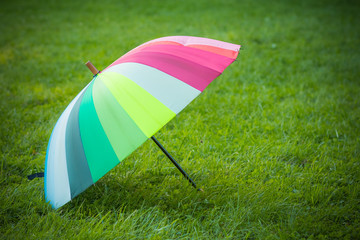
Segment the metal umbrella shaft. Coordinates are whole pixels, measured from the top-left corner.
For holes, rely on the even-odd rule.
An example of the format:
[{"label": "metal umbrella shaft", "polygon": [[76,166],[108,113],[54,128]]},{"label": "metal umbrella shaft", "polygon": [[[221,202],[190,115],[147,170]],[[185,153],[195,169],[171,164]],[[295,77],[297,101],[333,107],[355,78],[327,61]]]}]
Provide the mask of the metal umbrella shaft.
[{"label": "metal umbrella shaft", "polygon": [[192,185],[193,187],[199,191],[204,191],[201,189],[196,187],[198,186],[195,183],[189,176],[181,167],[171,155],[160,143],[153,135],[151,138],[163,152],[171,161],[183,175]]}]

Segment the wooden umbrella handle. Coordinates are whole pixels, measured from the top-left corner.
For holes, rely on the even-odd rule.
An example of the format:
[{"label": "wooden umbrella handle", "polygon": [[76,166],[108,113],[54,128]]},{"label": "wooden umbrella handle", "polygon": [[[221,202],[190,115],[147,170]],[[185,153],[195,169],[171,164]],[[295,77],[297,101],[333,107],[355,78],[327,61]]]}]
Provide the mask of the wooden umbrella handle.
[{"label": "wooden umbrella handle", "polygon": [[86,65],[94,75],[98,74],[99,72],[93,64],[89,61],[86,63]]}]

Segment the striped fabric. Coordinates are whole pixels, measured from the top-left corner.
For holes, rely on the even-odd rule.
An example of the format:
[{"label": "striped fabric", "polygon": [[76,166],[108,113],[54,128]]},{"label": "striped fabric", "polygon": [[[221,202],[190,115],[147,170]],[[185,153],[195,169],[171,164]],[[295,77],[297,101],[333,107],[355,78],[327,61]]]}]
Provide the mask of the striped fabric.
[{"label": "striped fabric", "polygon": [[220,41],[197,37],[175,36],[156,39],[141,45],[121,57],[100,73],[79,93],[63,112],[55,126],[48,144],[45,167],[45,198],[56,209],[68,202],[98,180],[130,154],[174,117],[199,94],[236,59],[240,46]]}]

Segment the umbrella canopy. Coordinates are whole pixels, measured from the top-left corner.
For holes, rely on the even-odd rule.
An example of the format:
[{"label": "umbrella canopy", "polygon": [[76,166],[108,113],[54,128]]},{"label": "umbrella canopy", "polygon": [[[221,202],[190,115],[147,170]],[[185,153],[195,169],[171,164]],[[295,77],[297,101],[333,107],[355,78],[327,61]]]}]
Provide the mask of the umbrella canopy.
[{"label": "umbrella canopy", "polygon": [[55,208],[59,208],[97,181],[136,149],[168,122],[206,88],[208,84],[223,72],[225,68],[236,59],[240,46],[220,41],[197,37],[176,36],[156,39],[143,44],[121,57],[100,73],[95,75],[92,81],[75,97],[62,114],[56,124],[51,135],[48,145],[45,163],[45,199]]}]

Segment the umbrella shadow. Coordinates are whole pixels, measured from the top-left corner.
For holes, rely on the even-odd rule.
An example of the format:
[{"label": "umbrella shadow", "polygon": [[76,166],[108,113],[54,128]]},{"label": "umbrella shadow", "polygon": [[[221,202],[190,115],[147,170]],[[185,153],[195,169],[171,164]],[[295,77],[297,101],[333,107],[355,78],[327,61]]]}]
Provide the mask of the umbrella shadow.
[{"label": "umbrella shadow", "polygon": [[[206,195],[197,191],[181,177],[160,172],[154,173],[148,173],[130,177],[124,176],[118,176],[114,174],[108,175],[103,178],[78,196],[65,206],[68,210],[80,207],[93,216],[95,208],[99,212],[117,211],[120,209],[124,212],[132,212],[135,210],[157,207],[167,212],[177,210],[182,211],[182,206],[190,207],[202,203],[206,202]],[[207,207],[212,208],[212,204],[205,203]]]}]

